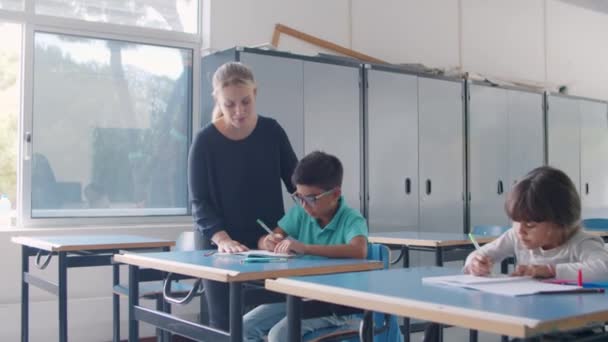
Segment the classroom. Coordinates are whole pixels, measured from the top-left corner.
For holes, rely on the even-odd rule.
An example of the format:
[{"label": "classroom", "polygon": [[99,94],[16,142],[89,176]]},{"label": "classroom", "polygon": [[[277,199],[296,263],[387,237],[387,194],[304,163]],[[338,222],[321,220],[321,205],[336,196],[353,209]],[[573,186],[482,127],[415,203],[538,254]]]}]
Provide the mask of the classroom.
[{"label": "classroom", "polygon": [[0,268],[0,341],[42,342],[195,341],[455,341],[608,341],[608,286],[608,114],[608,2],[601,0],[256,0],[0,0]]}]

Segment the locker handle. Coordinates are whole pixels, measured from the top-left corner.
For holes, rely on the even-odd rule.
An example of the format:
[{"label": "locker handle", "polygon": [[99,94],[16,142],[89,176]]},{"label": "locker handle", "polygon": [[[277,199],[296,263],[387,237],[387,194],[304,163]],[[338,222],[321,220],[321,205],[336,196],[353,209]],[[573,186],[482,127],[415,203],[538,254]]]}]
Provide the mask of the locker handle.
[{"label": "locker handle", "polygon": [[406,178],[405,181],[405,192],[406,194],[410,194],[411,192],[411,182],[410,178]]},{"label": "locker handle", "polygon": [[426,181],[426,194],[429,195],[430,195],[432,190],[431,185],[431,181],[432,180],[428,179]]},{"label": "locker handle", "polygon": [[504,191],[503,187],[503,183],[502,180],[499,180],[497,186],[497,194],[501,195]]},{"label": "locker handle", "polygon": [[585,192],[587,196],[589,193],[589,183],[585,183]]}]

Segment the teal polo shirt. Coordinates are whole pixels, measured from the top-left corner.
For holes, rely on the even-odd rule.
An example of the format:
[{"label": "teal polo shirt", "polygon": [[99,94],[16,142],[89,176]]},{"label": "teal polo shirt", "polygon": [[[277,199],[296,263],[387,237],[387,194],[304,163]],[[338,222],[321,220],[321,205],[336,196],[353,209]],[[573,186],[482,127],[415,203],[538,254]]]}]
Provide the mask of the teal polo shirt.
[{"label": "teal polo shirt", "polygon": [[326,226],[322,228],[317,222],[317,220],[308,215],[304,209],[299,205],[294,205],[283,217],[278,223],[278,226],[290,236],[305,244],[324,245],[333,245],[348,244],[355,236],[364,236],[367,240],[368,230],[366,221],[359,211],[353,209],[347,206],[342,196],[339,198],[339,206],[334,216]]}]

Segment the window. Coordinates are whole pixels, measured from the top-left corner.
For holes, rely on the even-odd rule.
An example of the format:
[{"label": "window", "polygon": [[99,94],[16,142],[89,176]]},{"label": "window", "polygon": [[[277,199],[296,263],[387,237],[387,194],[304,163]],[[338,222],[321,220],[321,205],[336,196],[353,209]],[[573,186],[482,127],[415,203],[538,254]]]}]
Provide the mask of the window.
[{"label": "window", "polygon": [[24,7],[24,1],[22,0],[0,0],[0,9],[9,10],[19,11],[23,11]]},{"label": "window", "polygon": [[[0,64],[0,193],[7,195],[12,203],[12,210],[15,210],[17,187],[17,178],[18,142],[17,137],[21,95],[20,91],[21,87],[20,71],[21,67],[21,48],[22,36],[21,32],[22,28],[20,24],[4,23],[0,22]],[[0,222],[0,226],[5,225],[7,220],[2,220],[5,222]]]},{"label": "window", "polygon": [[198,6],[198,0],[37,0],[35,7],[36,14],[40,14],[78,19],[89,21],[108,23],[190,33],[197,34]]},{"label": "window", "polygon": [[169,215],[187,215],[187,156],[191,136],[192,90],[192,49],[187,49],[37,31],[34,35],[34,68],[31,164],[31,206],[33,218],[70,217]]}]

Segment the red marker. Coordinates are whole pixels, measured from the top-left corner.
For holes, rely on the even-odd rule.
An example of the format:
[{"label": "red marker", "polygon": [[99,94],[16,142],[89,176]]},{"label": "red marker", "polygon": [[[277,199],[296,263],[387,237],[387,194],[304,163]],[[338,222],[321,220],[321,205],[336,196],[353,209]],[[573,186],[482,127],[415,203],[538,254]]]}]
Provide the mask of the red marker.
[{"label": "red marker", "polygon": [[578,271],[578,279],[577,277],[578,286],[582,287],[583,285],[583,280],[582,271],[580,268]]}]

